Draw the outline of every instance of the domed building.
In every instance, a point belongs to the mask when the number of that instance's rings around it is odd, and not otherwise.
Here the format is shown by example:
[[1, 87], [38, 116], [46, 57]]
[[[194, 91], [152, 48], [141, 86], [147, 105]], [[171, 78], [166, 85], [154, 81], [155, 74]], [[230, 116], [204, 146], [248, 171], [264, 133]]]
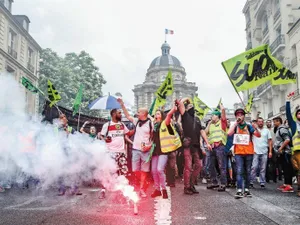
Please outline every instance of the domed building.
[[134, 94], [134, 105], [136, 110], [141, 107], [145, 107], [149, 109], [155, 97], [155, 93], [165, 79], [168, 73], [169, 69], [171, 69], [173, 77], [174, 83], [174, 91], [173, 96], [170, 96], [167, 102], [166, 109], [170, 108], [174, 99], [178, 99], [184, 97], [189, 97], [193, 98], [196, 93], [198, 89], [195, 82], [187, 82], [185, 69], [177, 57], [170, 55], [170, 50], [171, 48], [169, 44], [165, 42], [161, 47], [162, 55], [155, 58], [151, 63], [147, 71], [145, 81], [141, 84], [135, 85], [133, 90]]

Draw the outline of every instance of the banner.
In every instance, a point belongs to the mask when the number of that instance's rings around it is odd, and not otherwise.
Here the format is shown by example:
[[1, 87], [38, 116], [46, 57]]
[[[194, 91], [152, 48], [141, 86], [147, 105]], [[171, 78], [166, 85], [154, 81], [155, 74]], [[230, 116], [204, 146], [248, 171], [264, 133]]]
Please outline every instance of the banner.
[[273, 86], [276, 85], [292, 83], [296, 83], [297, 78], [296, 74], [290, 71], [289, 69], [285, 68], [281, 68], [276, 75], [275, 74], [272, 80], [271, 79], [271, 83]]
[[247, 104], [245, 108], [246, 113], [250, 113], [252, 108], [253, 102], [254, 97], [253, 92], [252, 92], [249, 97]]
[[258, 86], [268, 81], [273, 79], [273, 77], [277, 77], [276, 84], [282, 84], [286, 83], [291, 82], [281, 78], [284, 76], [278, 71], [284, 67], [278, 60], [271, 55], [268, 45], [264, 45], [259, 47], [249, 50], [222, 63], [222, 65], [226, 72], [232, 84], [235, 88], [237, 92], [247, 90]]
[[196, 96], [194, 96], [193, 101], [195, 111], [195, 115], [201, 120], [203, 119], [210, 109], [207, 105]]
[[172, 73], [170, 69], [168, 73], [168, 74], [165, 80], [159, 88], [155, 94], [158, 98], [166, 100], [167, 96], [168, 96], [172, 95], [174, 90], [173, 86], [173, 82]]
[[51, 107], [55, 104], [60, 100], [61, 100], [61, 96], [59, 95], [57, 91], [49, 79], [48, 81], [48, 96], [51, 103], [50, 102], [50, 107]]
[[82, 99], [83, 85], [81, 84], [78, 92], [75, 99], [73, 106], [73, 116], [77, 114], [79, 111], [80, 106]]
[[43, 95], [45, 94], [38, 88], [33, 85], [26, 77], [22, 77], [21, 80], [22, 85], [28, 90], [33, 93], [37, 93], [39, 92]]

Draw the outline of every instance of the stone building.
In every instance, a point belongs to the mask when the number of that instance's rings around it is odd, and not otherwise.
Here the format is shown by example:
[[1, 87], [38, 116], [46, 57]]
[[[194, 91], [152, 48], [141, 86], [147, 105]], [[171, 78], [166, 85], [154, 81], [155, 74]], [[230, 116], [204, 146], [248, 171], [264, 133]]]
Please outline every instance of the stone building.
[[[300, 54], [300, 37], [299, 28], [300, 24], [299, 20], [300, 16], [300, 0], [247, 0], [243, 10], [246, 20], [246, 35], [247, 45], [246, 50], [257, 47], [264, 44], [268, 44], [270, 47], [271, 53], [287, 67], [298, 76], [300, 73]], [[259, 110], [263, 118], [267, 119], [271, 119], [277, 116], [285, 114], [285, 106], [286, 96], [291, 92], [296, 92], [292, 102], [293, 108], [300, 104], [299, 81], [297, 77], [297, 84], [271, 86], [270, 82], [265, 83], [249, 91], [244, 91], [245, 101], [246, 103], [250, 93], [254, 92], [255, 101], [253, 105], [252, 116], [255, 116]]]
[[[30, 21], [28, 17], [24, 15], [12, 15], [12, 6], [13, 0], [0, 0], [0, 71], [9, 73], [13, 75], [18, 82], [23, 75], [28, 79], [36, 86], [38, 82], [39, 60], [39, 51], [42, 49], [39, 45], [29, 33], [29, 27]], [[38, 112], [38, 96], [30, 92], [26, 91], [26, 102], [27, 107], [26, 109], [29, 114], [33, 115]]]
[[176, 98], [189, 97], [194, 97], [198, 89], [195, 82], [188, 82], [186, 76], [186, 72], [180, 61], [174, 56], [170, 55], [170, 50], [171, 48], [169, 44], [165, 42], [161, 47], [162, 55], [155, 58], [151, 63], [147, 71], [145, 81], [141, 84], [135, 85], [133, 90], [134, 94], [134, 104], [135, 110], [140, 107], [145, 107], [150, 108], [151, 104], [155, 97], [155, 93], [159, 87], [165, 79], [168, 73], [169, 69], [171, 69], [173, 77], [174, 83], [174, 92], [172, 97], [168, 99], [168, 102], [165, 108], [168, 109], [172, 103], [172, 100]]

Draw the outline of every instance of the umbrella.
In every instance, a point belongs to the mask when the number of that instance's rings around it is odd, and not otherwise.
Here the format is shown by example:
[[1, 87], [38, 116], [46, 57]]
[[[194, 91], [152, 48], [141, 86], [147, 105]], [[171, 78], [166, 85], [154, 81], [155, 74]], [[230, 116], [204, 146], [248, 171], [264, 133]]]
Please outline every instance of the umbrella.
[[[107, 96], [103, 96], [98, 98], [91, 103], [90, 102], [89, 106], [88, 106], [90, 110], [95, 110], [100, 109], [105, 110], [116, 109], [120, 109], [121, 107], [117, 100], [119, 97], [114, 96], [110, 95]], [[130, 103], [126, 102], [124, 102], [125, 106], [128, 108], [132, 107], [132, 105]]]

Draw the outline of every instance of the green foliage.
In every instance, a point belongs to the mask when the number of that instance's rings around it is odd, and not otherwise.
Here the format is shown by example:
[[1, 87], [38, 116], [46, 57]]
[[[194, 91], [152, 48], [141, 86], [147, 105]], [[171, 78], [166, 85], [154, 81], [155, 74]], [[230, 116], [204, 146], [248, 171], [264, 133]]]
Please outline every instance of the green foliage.
[[[94, 59], [86, 52], [82, 50], [79, 54], [73, 53], [67, 53], [64, 58], [60, 57], [57, 53], [48, 48], [43, 50], [41, 54], [39, 88], [47, 94], [47, 81], [49, 78], [63, 99], [57, 104], [69, 109], [72, 109], [73, 103], [80, 86], [80, 84], [83, 84], [83, 94], [81, 108], [81, 113], [93, 116], [98, 116], [100, 115], [98, 111], [90, 111], [87, 106], [90, 102], [102, 95], [102, 87], [106, 82], [98, 67], [94, 65]], [[40, 95], [40, 111], [41, 111], [45, 100]]]

